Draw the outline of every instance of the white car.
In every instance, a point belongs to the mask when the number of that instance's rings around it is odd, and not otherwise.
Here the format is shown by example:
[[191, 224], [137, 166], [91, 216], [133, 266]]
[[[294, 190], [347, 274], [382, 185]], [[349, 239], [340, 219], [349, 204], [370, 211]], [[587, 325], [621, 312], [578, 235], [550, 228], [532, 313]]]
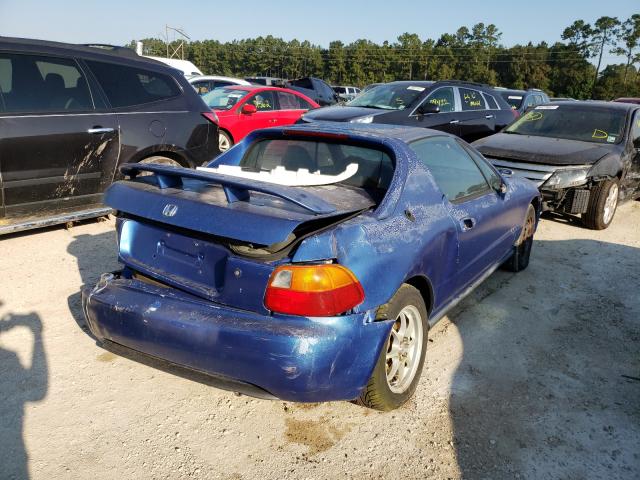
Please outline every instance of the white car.
[[227, 86], [238, 85], [248, 86], [252, 84], [244, 79], [230, 77], [207, 75], [202, 75], [189, 78], [188, 80], [195, 89], [201, 96], [209, 92], [215, 88]]
[[191, 62], [187, 60], [183, 60], [174, 58], [168, 58], [152, 56], [144, 56], [146, 57], [166, 64], [181, 71], [186, 78], [189, 78], [195, 75], [203, 75], [203, 73]]
[[351, 86], [332, 86], [333, 89], [338, 95], [342, 101], [348, 101], [352, 100], [359, 94], [361, 90], [359, 88]]

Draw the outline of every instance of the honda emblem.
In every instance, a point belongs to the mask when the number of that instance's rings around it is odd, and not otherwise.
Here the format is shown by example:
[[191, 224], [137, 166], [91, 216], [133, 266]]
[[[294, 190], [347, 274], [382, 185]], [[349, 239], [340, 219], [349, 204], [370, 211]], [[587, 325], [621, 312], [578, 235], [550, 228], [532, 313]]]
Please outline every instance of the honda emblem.
[[163, 209], [162, 214], [167, 217], [171, 217], [175, 216], [178, 210], [178, 206], [173, 204], [167, 204]]

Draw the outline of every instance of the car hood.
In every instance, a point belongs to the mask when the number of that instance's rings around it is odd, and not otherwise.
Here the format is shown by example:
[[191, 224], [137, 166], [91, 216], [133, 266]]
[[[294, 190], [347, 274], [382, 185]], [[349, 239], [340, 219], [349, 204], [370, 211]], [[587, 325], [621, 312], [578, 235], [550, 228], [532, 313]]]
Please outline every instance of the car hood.
[[473, 146], [479, 150], [484, 156], [524, 161], [523, 162], [557, 165], [576, 165], [593, 164], [616, 149], [616, 145], [605, 145], [581, 141], [535, 136], [530, 136], [499, 133], [492, 136], [481, 139], [473, 143]]
[[330, 121], [347, 122], [356, 118], [371, 115], [378, 115], [390, 112], [389, 111], [372, 108], [362, 107], [340, 106], [333, 106], [310, 111], [304, 115], [304, 120], [311, 121]]

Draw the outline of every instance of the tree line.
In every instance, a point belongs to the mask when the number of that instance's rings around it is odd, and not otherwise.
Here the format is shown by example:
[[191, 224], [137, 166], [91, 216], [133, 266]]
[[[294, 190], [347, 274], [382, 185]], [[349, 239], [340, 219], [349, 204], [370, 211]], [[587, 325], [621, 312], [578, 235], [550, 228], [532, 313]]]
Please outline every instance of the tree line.
[[[462, 26], [454, 34], [445, 33], [440, 38], [423, 40], [416, 33], [404, 33], [394, 42], [377, 43], [362, 39], [346, 44], [338, 40], [331, 42], [327, 48], [304, 41], [295, 40], [288, 41], [271, 36], [222, 42], [215, 40], [190, 41], [184, 44], [185, 59], [190, 60], [205, 73], [238, 77], [255, 76], [271, 76], [285, 78], [317, 76], [332, 84], [362, 86], [372, 83], [400, 80], [429, 80], [456, 79], [521, 89], [539, 88], [556, 97], [608, 99], [624, 96], [640, 96], [640, 14], [635, 14], [623, 21], [615, 17], [601, 17], [592, 25], [581, 20], [576, 21], [562, 32], [561, 41], [550, 44], [545, 42], [507, 47], [500, 43], [502, 34], [495, 25], [479, 23], [470, 28]], [[176, 40], [168, 45], [159, 38], [142, 39], [145, 55], [165, 56], [168, 48], [172, 51], [180, 44]], [[624, 60], [601, 69], [603, 58], [612, 55]]]

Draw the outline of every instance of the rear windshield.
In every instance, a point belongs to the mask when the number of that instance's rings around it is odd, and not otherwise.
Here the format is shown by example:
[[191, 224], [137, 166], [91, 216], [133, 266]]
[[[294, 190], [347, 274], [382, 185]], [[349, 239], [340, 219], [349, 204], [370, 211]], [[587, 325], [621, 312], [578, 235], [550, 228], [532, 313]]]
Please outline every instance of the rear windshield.
[[512, 92], [504, 92], [500, 94], [506, 102], [510, 105], [512, 109], [516, 110], [519, 109], [523, 102], [524, 95]]
[[201, 97], [210, 108], [217, 110], [228, 110], [238, 103], [239, 100], [246, 96], [249, 92], [245, 90], [234, 89], [230, 88], [217, 88], [205, 94]]
[[625, 122], [625, 110], [589, 107], [588, 105], [581, 106], [567, 105], [547, 105], [537, 107], [531, 110], [517, 120], [510, 126], [505, 129], [506, 133], [548, 137], [583, 141], [595, 143], [617, 143], [622, 139]]
[[338, 175], [346, 170], [347, 165], [354, 163], [358, 165], [358, 169], [355, 175], [339, 183], [361, 188], [377, 190], [386, 190], [390, 183], [394, 169], [393, 163], [388, 154], [380, 150], [364, 147], [344, 144], [304, 140], [269, 139], [260, 141], [251, 148], [239, 164], [244, 168], [255, 171], [269, 171], [282, 165], [286, 170], [295, 171], [306, 168], [310, 173], [317, 172], [324, 175]]

